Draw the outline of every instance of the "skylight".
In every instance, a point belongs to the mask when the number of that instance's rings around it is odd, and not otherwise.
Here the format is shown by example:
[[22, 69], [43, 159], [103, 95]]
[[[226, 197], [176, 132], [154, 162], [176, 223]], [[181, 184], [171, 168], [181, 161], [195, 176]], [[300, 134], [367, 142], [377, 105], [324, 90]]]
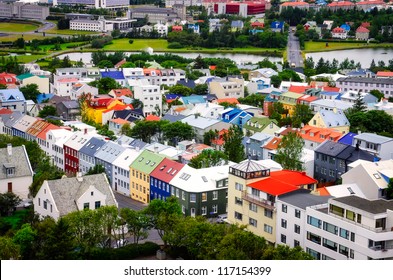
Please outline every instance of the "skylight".
[[208, 182], [207, 178], [204, 176], [202, 176], [202, 179], [204, 182]]
[[139, 162], [143, 161], [144, 158], [142, 157], [137, 161]]
[[169, 168], [167, 172], [168, 173], [170, 173], [171, 172], [173, 168]]
[[374, 173], [373, 176], [377, 179], [381, 179], [381, 177], [378, 173]]

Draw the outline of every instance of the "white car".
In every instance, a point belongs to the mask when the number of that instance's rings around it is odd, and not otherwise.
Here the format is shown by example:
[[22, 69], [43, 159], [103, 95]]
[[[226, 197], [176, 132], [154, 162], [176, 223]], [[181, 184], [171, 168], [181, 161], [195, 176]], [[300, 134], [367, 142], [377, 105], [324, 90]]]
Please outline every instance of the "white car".
[[222, 215], [218, 215], [216, 222], [219, 223], [226, 223], [227, 221], [227, 214], [220, 214]]

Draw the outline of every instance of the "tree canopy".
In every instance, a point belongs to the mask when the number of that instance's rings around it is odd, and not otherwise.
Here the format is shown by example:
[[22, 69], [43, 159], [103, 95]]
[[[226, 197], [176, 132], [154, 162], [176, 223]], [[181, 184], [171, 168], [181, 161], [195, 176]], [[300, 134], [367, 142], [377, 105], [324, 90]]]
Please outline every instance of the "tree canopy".
[[282, 165], [283, 169], [301, 171], [304, 169], [303, 164], [301, 160], [304, 143], [304, 140], [295, 132], [291, 132], [283, 137], [278, 147], [277, 152], [274, 158], [276, 161]]

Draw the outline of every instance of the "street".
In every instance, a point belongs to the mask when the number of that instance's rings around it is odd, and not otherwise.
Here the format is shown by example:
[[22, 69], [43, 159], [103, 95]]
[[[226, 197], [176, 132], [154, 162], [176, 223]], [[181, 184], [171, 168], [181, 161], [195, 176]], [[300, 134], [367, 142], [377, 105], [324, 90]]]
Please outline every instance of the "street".
[[300, 67], [304, 67], [303, 61], [301, 53], [300, 46], [298, 38], [294, 35], [295, 31], [291, 31], [293, 27], [289, 27], [291, 28], [289, 33], [288, 40], [288, 49], [287, 60], [291, 67], [296, 68]]

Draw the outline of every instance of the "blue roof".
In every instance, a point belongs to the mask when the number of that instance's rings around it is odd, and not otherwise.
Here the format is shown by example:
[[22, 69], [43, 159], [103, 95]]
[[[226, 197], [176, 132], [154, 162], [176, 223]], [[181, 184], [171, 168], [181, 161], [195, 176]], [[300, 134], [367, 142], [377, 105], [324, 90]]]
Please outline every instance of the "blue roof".
[[353, 138], [358, 134], [351, 132], [350, 132], [346, 134], [341, 137], [338, 141], [338, 143], [346, 144], [348, 145], [352, 145], [353, 141]]
[[350, 31], [351, 28], [350, 27], [348, 24], [344, 24], [339, 27], [342, 28], [347, 31]]
[[206, 103], [205, 102], [205, 98], [204, 100], [203, 96], [196, 95], [192, 95], [190, 96], [182, 97], [183, 102], [185, 105], [190, 104]]
[[347, 76], [365, 76], [369, 73], [374, 74], [373, 72], [368, 69], [359, 69], [351, 71], [348, 74], [347, 72]]
[[275, 21], [271, 23], [270, 27], [272, 28], [279, 29], [283, 29], [284, 25], [284, 22], [281, 22]]
[[114, 142], [110, 141], [104, 144], [101, 149], [96, 152], [95, 156], [96, 158], [108, 163], [112, 163], [126, 148], [125, 148]]
[[0, 90], [0, 101], [4, 103], [5, 102], [26, 101], [25, 100], [25, 98], [22, 92], [18, 89], [3, 89], [5, 90]]
[[175, 94], [166, 94], [165, 96], [167, 100], [170, 100], [175, 99], [181, 97], [181, 95]]
[[103, 139], [99, 138], [93, 137], [81, 148], [79, 152], [83, 154], [85, 154], [89, 156], [94, 157], [94, 154], [106, 143]]
[[339, 95], [339, 93], [338, 92], [328, 91], [321, 91], [320, 94], [323, 95], [332, 96]]
[[239, 28], [243, 28], [244, 24], [243, 21], [239, 20], [235, 20], [237, 21], [232, 21], [231, 23], [231, 27]]
[[125, 79], [122, 71], [102, 71], [101, 74], [102, 78], [106, 78], [107, 77], [112, 78], [116, 80], [118, 80]]
[[54, 95], [55, 94], [46, 93], [48, 94], [42, 93], [44, 94], [40, 94], [36, 96], [37, 102], [39, 104], [46, 100], [51, 99]]

